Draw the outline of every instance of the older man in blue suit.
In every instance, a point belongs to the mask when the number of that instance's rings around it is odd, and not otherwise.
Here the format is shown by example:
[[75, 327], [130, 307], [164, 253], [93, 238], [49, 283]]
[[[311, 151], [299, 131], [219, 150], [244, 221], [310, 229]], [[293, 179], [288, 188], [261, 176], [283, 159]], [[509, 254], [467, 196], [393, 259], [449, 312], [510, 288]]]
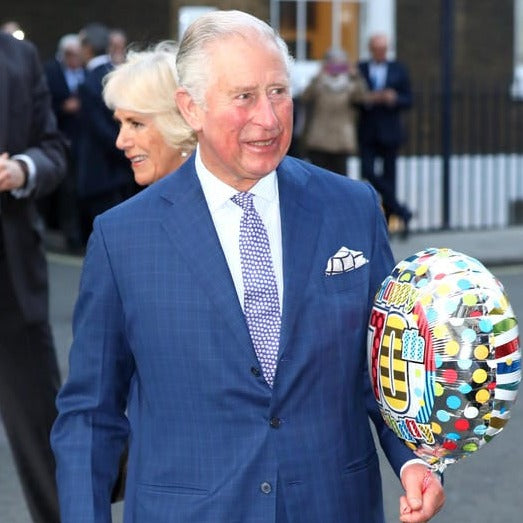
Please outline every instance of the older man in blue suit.
[[198, 135], [198, 150], [180, 169], [97, 219], [88, 249], [75, 316], [69, 378], [58, 398], [59, 416], [51, 435], [57, 461], [62, 523], [110, 522], [110, 497], [120, 454], [129, 435], [130, 443], [125, 512], [126, 523], [301, 523], [384, 522], [378, 460], [368, 419], [373, 418], [382, 447], [407, 491], [400, 501], [401, 521], [426, 521], [441, 507], [444, 497], [442, 486], [384, 424], [373, 400], [366, 368], [367, 321], [375, 290], [394, 264], [374, 189], [286, 156], [292, 133], [292, 102], [289, 84], [290, 60], [284, 43], [264, 22], [239, 11], [216, 11], [200, 17], [186, 32], [177, 57], [180, 87], [175, 96], [181, 113]]

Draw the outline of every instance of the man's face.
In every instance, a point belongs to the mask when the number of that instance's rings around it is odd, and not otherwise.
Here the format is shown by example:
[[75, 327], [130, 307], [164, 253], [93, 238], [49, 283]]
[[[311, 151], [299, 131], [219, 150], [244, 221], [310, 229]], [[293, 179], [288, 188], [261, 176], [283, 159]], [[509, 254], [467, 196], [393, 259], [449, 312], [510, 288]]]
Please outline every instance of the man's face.
[[369, 48], [374, 61], [379, 63], [386, 61], [387, 49], [387, 45], [388, 45], [386, 37], [379, 35], [381, 36], [376, 36], [371, 39], [370, 42]]
[[292, 131], [292, 101], [286, 67], [275, 45], [271, 43], [260, 42], [256, 37], [248, 40], [235, 36], [220, 42], [210, 49], [210, 60], [209, 83], [207, 87], [204, 108], [200, 107], [196, 109], [198, 124], [196, 129], [203, 163], [210, 171], [224, 182], [241, 190], [248, 190], [260, 179], [276, 168], [289, 148]]
[[126, 57], [126, 51], [127, 41], [126, 36], [118, 32], [115, 32], [110, 35], [109, 40], [108, 53], [110, 56], [113, 64], [118, 65], [124, 62]]
[[65, 66], [71, 69], [75, 69], [81, 67], [82, 63], [81, 49], [79, 45], [69, 45], [64, 51], [64, 60]]

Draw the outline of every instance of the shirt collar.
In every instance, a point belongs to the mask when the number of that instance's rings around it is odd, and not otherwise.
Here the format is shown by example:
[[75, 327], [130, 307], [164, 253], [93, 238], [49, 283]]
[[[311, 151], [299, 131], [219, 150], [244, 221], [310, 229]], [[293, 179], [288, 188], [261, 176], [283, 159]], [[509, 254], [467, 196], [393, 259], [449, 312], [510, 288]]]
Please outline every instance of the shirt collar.
[[86, 64], [86, 68], [90, 71], [99, 66], [110, 62], [110, 58], [107, 54], [105, 55], [100, 55], [93, 58]]
[[[208, 170], [204, 165], [201, 159], [200, 150], [199, 146], [197, 146], [195, 161], [195, 168], [205, 196], [210, 212], [212, 213], [229, 202], [233, 196], [240, 191], [222, 181]], [[273, 170], [257, 182], [249, 191], [257, 197], [261, 198], [270, 202], [278, 197], [278, 192], [276, 171]]]

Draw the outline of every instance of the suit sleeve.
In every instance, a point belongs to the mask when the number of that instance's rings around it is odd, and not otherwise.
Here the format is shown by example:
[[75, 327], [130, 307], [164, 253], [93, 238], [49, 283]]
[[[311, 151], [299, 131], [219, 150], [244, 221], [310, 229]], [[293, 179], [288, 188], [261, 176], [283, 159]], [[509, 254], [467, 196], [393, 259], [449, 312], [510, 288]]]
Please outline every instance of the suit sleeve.
[[53, 59], [52, 61], [45, 64], [44, 71], [51, 95], [52, 107], [57, 118], [60, 118], [64, 113], [62, 106], [64, 102], [71, 94], [68, 90], [67, 85], [61, 81], [61, 77], [63, 77], [59, 63]]
[[403, 65], [398, 63], [397, 65], [398, 71], [399, 80], [396, 87], [397, 97], [397, 107], [401, 109], [407, 109], [411, 107], [413, 102], [413, 99], [409, 74], [407, 70]]
[[59, 185], [66, 172], [68, 147], [66, 141], [57, 128], [56, 120], [51, 103], [51, 96], [47, 85], [47, 81], [34, 46], [30, 46], [31, 76], [31, 90], [32, 106], [31, 125], [29, 133], [28, 147], [22, 151], [11, 151], [12, 154], [25, 154], [31, 158], [35, 166], [36, 171], [34, 197], [40, 197], [50, 193]]
[[[382, 448], [395, 473], [399, 477], [401, 467], [409, 460], [417, 458], [414, 454], [393, 432], [384, 422], [373, 394], [369, 374], [366, 367], [365, 383], [367, 408], [369, 416], [373, 422]], [[369, 314], [373, 306], [375, 294], [385, 277], [391, 272], [394, 265], [394, 259], [389, 244], [386, 226], [383, 214], [379, 206], [375, 191], [368, 185], [369, 190], [373, 193], [374, 204], [376, 208], [374, 228], [374, 250], [372, 255], [371, 282], [369, 289], [368, 304]]]
[[68, 379], [57, 397], [58, 417], [53, 427], [51, 441], [56, 459], [58, 485], [62, 523], [107, 523], [111, 521], [110, 496], [117, 475], [119, 458], [125, 445], [129, 430], [125, 410], [129, 385], [134, 369], [134, 360], [127, 344], [124, 329], [124, 314], [99, 220], [96, 220], [89, 244], [81, 280], [79, 295], [73, 318], [73, 342], [70, 354]]
[[123, 152], [118, 149], [115, 145], [118, 133], [118, 128], [116, 122], [113, 118], [112, 112], [107, 107], [104, 102], [102, 92], [102, 86], [103, 76], [99, 79], [91, 75], [84, 83], [80, 85], [79, 90], [82, 106], [82, 119], [85, 126], [89, 129], [92, 136], [96, 139], [97, 145], [103, 149], [105, 153], [116, 158], [120, 161], [126, 161]]

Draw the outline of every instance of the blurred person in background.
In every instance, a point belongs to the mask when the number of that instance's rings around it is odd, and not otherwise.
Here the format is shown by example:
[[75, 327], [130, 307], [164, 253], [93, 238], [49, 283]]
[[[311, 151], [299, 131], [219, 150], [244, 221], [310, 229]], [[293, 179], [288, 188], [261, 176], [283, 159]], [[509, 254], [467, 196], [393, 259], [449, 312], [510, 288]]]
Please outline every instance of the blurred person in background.
[[371, 92], [365, 103], [360, 105], [359, 136], [361, 167], [361, 175], [371, 183], [381, 195], [383, 206], [388, 223], [393, 216], [401, 221], [402, 233], [405, 237], [409, 231], [409, 224], [413, 215], [411, 210], [396, 199], [396, 167], [398, 151], [406, 138], [401, 119], [402, 112], [412, 106], [412, 95], [409, 74], [404, 65], [397, 61], [387, 60], [388, 40], [386, 35], [380, 33], [371, 36], [369, 40], [369, 49], [372, 60], [360, 62], [359, 66], [361, 73], [369, 85]]
[[15, 21], [5, 21], [0, 27], [0, 32], [5, 32], [12, 35], [17, 39], [22, 40], [25, 38], [25, 34], [22, 29], [19, 23]]
[[59, 523], [59, 516], [55, 477], [55, 465], [49, 442], [50, 429], [56, 416], [55, 397], [61, 383], [49, 319], [47, 266], [44, 249], [43, 236], [44, 225], [35, 203], [37, 199], [50, 193], [58, 186], [66, 172], [66, 144], [58, 130], [51, 106], [51, 99], [36, 48], [30, 42], [17, 40], [9, 34], [0, 32], [0, 351], [0, 412], [32, 520], [36, 523]]
[[126, 57], [128, 40], [126, 33], [121, 29], [115, 28], [110, 30], [109, 36], [108, 53], [111, 59], [111, 63], [115, 66], [120, 64], [124, 62]]
[[174, 42], [165, 41], [146, 51], [130, 51], [126, 61], [105, 77], [103, 96], [108, 107], [114, 111], [114, 117], [120, 127], [115, 145], [124, 152], [132, 167], [136, 183], [141, 186], [150, 184], [177, 169], [192, 152], [196, 144], [195, 134], [182, 117], [175, 102], [174, 94], [178, 86], [176, 79], [176, 57], [177, 47]]
[[70, 146], [69, 169], [66, 177], [55, 192], [39, 202], [39, 208], [44, 216], [48, 226], [58, 228], [63, 232], [67, 248], [71, 253], [82, 252], [82, 240], [80, 230], [80, 220], [78, 208], [78, 200], [76, 192], [79, 145], [81, 129], [79, 86], [84, 82], [85, 70], [82, 64], [80, 41], [77, 34], [66, 34], [59, 41], [55, 58], [46, 63], [44, 68], [52, 99], [53, 109], [57, 118], [58, 126], [69, 141]]
[[81, 131], [78, 172], [78, 195], [80, 202], [82, 238], [85, 243], [91, 231], [94, 218], [106, 210], [123, 201], [137, 191], [129, 163], [122, 152], [114, 146], [118, 132], [118, 126], [113, 117], [112, 111], [105, 105], [102, 95], [103, 79], [114, 67], [108, 52], [110, 30], [100, 23], [92, 23], [80, 30], [80, 39], [83, 58], [87, 72], [79, 90], [81, 102]]
[[355, 104], [365, 102], [368, 89], [365, 81], [359, 72], [357, 67], [350, 63], [346, 54], [342, 49], [334, 48], [326, 53], [320, 72], [315, 76], [300, 97], [300, 101], [305, 109], [305, 116], [303, 142], [306, 157], [314, 164], [342, 175], [346, 174], [348, 157], [357, 153], [357, 124], [358, 110]]

